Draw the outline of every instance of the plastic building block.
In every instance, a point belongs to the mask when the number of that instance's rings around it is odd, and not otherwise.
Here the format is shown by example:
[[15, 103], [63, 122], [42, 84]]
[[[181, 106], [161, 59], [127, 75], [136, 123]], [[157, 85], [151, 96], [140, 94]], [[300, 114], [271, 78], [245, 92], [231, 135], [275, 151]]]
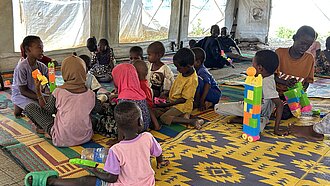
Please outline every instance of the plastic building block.
[[32, 73], [32, 77], [35, 79], [39, 79], [37, 80], [41, 81], [41, 85], [44, 85], [48, 83], [48, 79], [43, 75], [41, 73], [37, 68], [36, 71], [35, 69]]
[[288, 91], [284, 92], [287, 102], [292, 114], [296, 117], [298, 118], [301, 116], [301, 112], [310, 112], [312, 111], [312, 107], [309, 100], [307, 95], [304, 91], [303, 86], [301, 82], [297, 82], [294, 87], [288, 88]]
[[243, 127], [243, 131], [242, 138], [249, 141], [250, 142], [256, 141], [260, 139], [259, 132], [260, 134], [260, 115], [261, 111], [262, 93], [262, 77], [260, 74], [256, 77], [255, 78], [256, 73], [256, 69], [252, 67], [249, 67], [246, 72], [248, 76], [247, 77], [245, 81], [244, 100], [244, 108]]
[[53, 92], [54, 91], [56, 87], [55, 74], [55, 65], [54, 61], [52, 61], [48, 63], [48, 68], [49, 84], [50, 92]]
[[71, 159], [70, 158], [69, 163], [73, 164], [82, 165], [90, 167], [97, 167], [98, 165], [99, 164], [95, 162], [90, 160], [86, 160], [78, 158], [73, 158], [75, 159]]

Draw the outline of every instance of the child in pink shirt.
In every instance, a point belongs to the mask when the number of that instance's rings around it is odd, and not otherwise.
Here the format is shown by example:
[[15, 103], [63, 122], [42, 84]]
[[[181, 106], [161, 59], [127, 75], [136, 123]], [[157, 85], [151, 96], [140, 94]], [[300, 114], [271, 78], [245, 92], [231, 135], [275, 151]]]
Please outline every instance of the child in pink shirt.
[[55, 171], [46, 171], [29, 173], [25, 178], [25, 182], [34, 185], [72, 185], [99, 186], [103, 185], [114, 186], [120, 186], [129, 185], [133, 186], [150, 185], [155, 185], [155, 179], [153, 170], [150, 163], [150, 156], [156, 156], [157, 164], [157, 168], [160, 168], [169, 164], [169, 160], [163, 160], [162, 155], [162, 150], [159, 144], [149, 132], [138, 134], [139, 129], [142, 125], [142, 119], [141, 111], [135, 103], [129, 102], [121, 102], [116, 107], [114, 111], [115, 120], [118, 125], [118, 130], [125, 135], [125, 139], [116, 144], [110, 148], [105, 164], [104, 169], [105, 173], [100, 171], [95, 168], [91, 169], [95, 176], [87, 176], [79, 178], [67, 179], [63, 179], [57, 178], [59, 174]]

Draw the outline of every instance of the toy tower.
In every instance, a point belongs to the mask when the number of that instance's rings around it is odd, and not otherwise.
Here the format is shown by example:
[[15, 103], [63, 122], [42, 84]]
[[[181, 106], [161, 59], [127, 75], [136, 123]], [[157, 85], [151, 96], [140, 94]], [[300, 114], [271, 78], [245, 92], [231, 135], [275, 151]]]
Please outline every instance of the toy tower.
[[244, 111], [243, 126], [243, 130], [242, 139], [246, 139], [250, 142], [256, 141], [260, 139], [259, 132], [260, 134], [260, 115], [261, 111], [262, 95], [262, 77], [260, 73], [257, 77], [255, 77], [256, 71], [257, 70], [253, 67], [249, 67], [246, 72], [248, 76], [247, 77], [245, 81], [244, 100]]

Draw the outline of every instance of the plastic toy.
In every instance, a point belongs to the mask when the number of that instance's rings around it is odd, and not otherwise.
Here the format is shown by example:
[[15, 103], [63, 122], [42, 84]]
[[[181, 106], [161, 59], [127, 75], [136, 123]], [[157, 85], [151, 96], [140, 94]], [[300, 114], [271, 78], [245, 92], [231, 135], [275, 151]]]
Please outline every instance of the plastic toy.
[[154, 97], [154, 103], [157, 104], [166, 103], [166, 99], [161, 98], [157, 97]]
[[69, 163], [73, 164], [86, 166], [96, 168], [98, 165], [98, 163], [90, 160], [86, 160], [78, 158], [73, 158], [75, 159], [71, 159], [70, 158]]
[[229, 66], [231, 66], [233, 68], [235, 68], [233, 64], [232, 65], [233, 61], [231, 58], [228, 58], [224, 51], [225, 50], [221, 50], [221, 54], [220, 52], [221, 57], [222, 57], [227, 60], [228, 64], [229, 62]]
[[307, 93], [304, 92], [303, 86], [301, 82], [297, 82], [294, 87], [288, 88], [288, 91], [284, 92], [284, 96], [286, 97], [287, 102], [292, 114], [296, 117], [298, 118], [301, 116], [301, 112], [310, 112], [312, 111], [312, 107], [308, 98]]
[[55, 65], [54, 61], [52, 61], [48, 63], [48, 72], [49, 82], [49, 86], [50, 92], [53, 92], [56, 87], [55, 74]]
[[41, 85], [44, 85], [48, 83], [48, 79], [43, 75], [41, 73], [37, 68], [36, 71], [35, 69], [32, 73], [32, 77], [35, 79], [39, 79], [37, 80], [41, 81]]
[[261, 74], [260, 74], [256, 77], [255, 78], [256, 73], [256, 69], [253, 67], [249, 67], [246, 72], [248, 76], [246, 77], [244, 88], [245, 86], [244, 95], [244, 108], [243, 127], [243, 131], [242, 138], [246, 140], [246, 139], [250, 142], [256, 141], [260, 139], [260, 115], [261, 111], [262, 95], [262, 79], [263, 81]]

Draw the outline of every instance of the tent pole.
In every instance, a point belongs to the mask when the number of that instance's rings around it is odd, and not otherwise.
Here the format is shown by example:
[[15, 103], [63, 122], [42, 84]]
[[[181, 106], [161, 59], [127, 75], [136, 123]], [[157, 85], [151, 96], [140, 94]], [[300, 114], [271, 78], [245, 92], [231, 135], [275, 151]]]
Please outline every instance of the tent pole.
[[180, 9], [179, 16], [179, 26], [178, 30], [177, 45], [177, 49], [180, 49], [182, 47], [181, 42], [182, 27], [182, 23], [183, 9], [183, 1], [185, 0], [180, 0], [180, 4], [179, 7], [180, 5], [179, 11]]

